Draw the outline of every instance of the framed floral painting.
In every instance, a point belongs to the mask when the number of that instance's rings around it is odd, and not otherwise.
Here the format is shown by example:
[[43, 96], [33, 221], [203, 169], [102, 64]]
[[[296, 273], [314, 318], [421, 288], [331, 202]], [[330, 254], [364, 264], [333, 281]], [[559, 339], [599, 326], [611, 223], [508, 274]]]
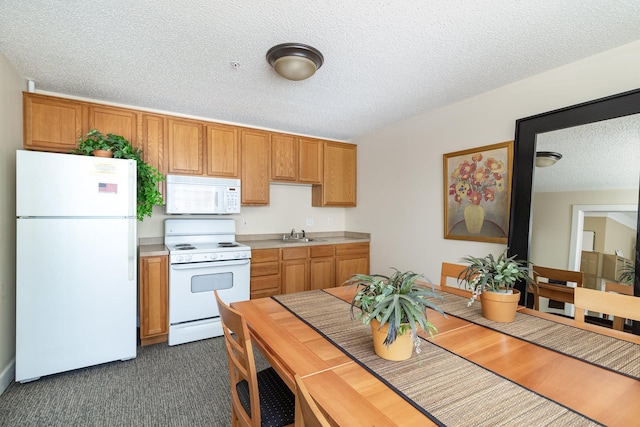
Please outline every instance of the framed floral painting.
[[451, 239], [501, 243], [507, 243], [509, 221], [513, 156], [513, 140], [487, 146], [445, 154], [443, 156], [444, 186], [444, 239]]

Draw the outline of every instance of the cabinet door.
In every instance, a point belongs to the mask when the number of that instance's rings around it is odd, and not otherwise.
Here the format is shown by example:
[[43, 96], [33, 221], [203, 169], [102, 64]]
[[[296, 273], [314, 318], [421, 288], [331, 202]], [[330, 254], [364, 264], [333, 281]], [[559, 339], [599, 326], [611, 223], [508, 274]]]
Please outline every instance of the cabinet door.
[[306, 259], [298, 259], [300, 260], [283, 261], [281, 270], [282, 288], [282, 293], [290, 293], [304, 291], [309, 289], [308, 280], [309, 282], [309, 261]]
[[143, 152], [143, 160], [151, 166], [156, 168], [161, 173], [165, 174], [164, 155], [164, 120], [162, 116], [143, 114], [141, 118], [142, 126], [141, 140], [139, 142], [138, 146]]
[[312, 206], [331, 206], [356, 207], [356, 145], [324, 141], [323, 154], [324, 158], [323, 167], [324, 167], [322, 185], [313, 187], [312, 192]]
[[296, 181], [298, 177], [298, 139], [292, 135], [276, 134], [271, 134], [271, 181]]
[[237, 127], [213, 124], [208, 124], [206, 130], [206, 164], [207, 174], [211, 176], [221, 177], [236, 178], [240, 177], [239, 166], [240, 168], [240, 151], [239, 130]]
[[351, 255], [349, 256], [336, 256], [336, 286], [340, 286], [347, 280], [351, 278], [353, 274], [369, 274], [369, 255]]
[[85, 129], [86, 133], [94, 128], [103, 134], [112, 134], [121, 136], [130, 142], [132, 146], [137, 146], [137, 112], [122, 108], [102, 106], [100, 105], [88, 104], [88, 114], [87, 125]]
[[241, 132], [241, 193], [242, 205], [269, 205], [269, 200], [270, 155], [270, 145], [269, 134], [263, 131], [244, 129]]
[[335, 261], [333, 257], [328, 258], [312, 258], [310, 261], [310, 290], [329, 288], [335, 286]]
[[321, 184], [323, 173], [323, 143], [319, 140], [304, 138], [299, 138], [298, 173], [298, 182], [316, 184]]
[[188, 120], [182, 120], [171, 118], [167, 118], [167, 128], [168, 164], [167, 173], [198, 175], [203, 175], [203, 155], [204, 151], [203, 134], [203, 126], [201, 122]]
[[82, 103], [66, 99], [23, 93], [23, 112], [24, 126], [23, 145], [25, 149], [67, 153], [77, 148], [78, 138], [83, 136], [82, 117]]
[[369, 242], [364, 243], [353, 243], [336, 245], [335, 251], [336, 253], [336, 278], [335, 280], [336, 286], [340, 286], [354, 274], [369, 274], [369, 261], [370, 255]]
[[140, 336], [141, 340], [155, 336], [168, 334], [168, 256], [153, 256], [151, 257], [140, 257]]

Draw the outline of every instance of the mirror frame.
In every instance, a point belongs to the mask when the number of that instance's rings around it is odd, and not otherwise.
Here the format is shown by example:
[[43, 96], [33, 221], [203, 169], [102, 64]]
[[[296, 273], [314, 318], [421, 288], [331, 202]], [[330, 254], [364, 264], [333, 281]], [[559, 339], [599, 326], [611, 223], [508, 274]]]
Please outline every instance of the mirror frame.
[[[538, 134], [591, 123], [640, 113], [640, 89], [626, 92], [544, 113], [516, 120], [516, 128], [514, 146], [514, 157], [511, 204], [508, 243], [508, 256], [515, 255], [520, 259], [529, 259], [533, 178], [535, 169], [536, 138]], [[521, 293], [520, 305], [532, 306], [532, 301], [527, 301], [527, 292], [525, 284], [521, 282], [516, 287]], [[635, 269], [634, 294], [640, 297], [640, 269]], [[640, 265], [640, 246], [636, 243], [635, 266]], [[633, 322], [633, 332], [640, 335], [640, 322]], [[640, 218], [636, 230], [636, 242], [640, 239]], [[639, 206], [640, 204], [640, 184], [639, 186]]]

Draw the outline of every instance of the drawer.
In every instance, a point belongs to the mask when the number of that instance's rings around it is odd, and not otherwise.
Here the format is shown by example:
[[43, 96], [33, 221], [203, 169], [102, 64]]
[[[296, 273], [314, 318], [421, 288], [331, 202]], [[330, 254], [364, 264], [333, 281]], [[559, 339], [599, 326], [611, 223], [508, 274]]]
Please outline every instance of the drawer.
[[369, 252], [369, 242], [365, 242], [363, 243], [358, 243], [340, 244], [336, 245], [335, 254], [337, 255], [364, 254]]
[[298, 259], [305, 259], [309, 257], [309, 247], [304, 247], [288, 248], [282, 249], [282, 261]]
[[272, 275], [279, 275], [279, 261], [271, 261], [273, 262], [251, 263], [250, 272], [251, 277], [265, 276]]
[[273, 290], [277, 290], [279, 294], [280, 286], [280, 277], [277, 275], [273, 276], [268, 276], [252, 278], [250, 282], [250, 289], [252, 293], [255, 291]]
[[324, 245], [320, 246], [311, 246], [310, 249], [310, 257], [312, 258], [323, 257], [330, 257], [334, 256], [334, 246], [332, 245]]
[[279, 249], [276, 248], [272, 249], [266, 249], [252, 250], [252, 254], [251, 263], [259, 263], [273, 261], [279, 261]]

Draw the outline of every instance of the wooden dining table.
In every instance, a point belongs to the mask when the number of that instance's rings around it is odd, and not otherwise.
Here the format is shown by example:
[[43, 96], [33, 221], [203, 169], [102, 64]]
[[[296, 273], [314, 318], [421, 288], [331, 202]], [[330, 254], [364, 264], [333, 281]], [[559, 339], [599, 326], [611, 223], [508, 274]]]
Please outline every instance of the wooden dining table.
[[[233, 307], [244, 315], [256, 346], [292, 390], [295, 390], [294, 373], [301, 376], [310, 393], [334, 426], [409, 426], [438, 425], [434, 421], [351, 357], [273, 298], [263, 298], [254, 300], [232, 303]], [[439, 330], [433, 337], [423, 334], [424, 338], [444, 349], [565, 407], [605, 425], [614, 426], [627, 426], [640, 425], [640, 380], [587, 362], [454, 316], [444, 317], [431, 310], [428, 318]], [[579, 326], [569, 319], [520, 307], [521, 312], [571, 326], [579, 327], [624, 341], [640, 344], [640, 337], [594, 325]], [[323, 290], [328, 293], [345, 301], [350, 301], [356, 289], [344, 287]], [[440, 290], [464, 296], [469, 295], [465, 290], [435, 287]]]

